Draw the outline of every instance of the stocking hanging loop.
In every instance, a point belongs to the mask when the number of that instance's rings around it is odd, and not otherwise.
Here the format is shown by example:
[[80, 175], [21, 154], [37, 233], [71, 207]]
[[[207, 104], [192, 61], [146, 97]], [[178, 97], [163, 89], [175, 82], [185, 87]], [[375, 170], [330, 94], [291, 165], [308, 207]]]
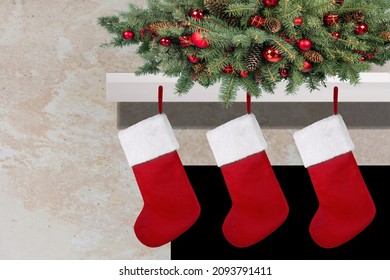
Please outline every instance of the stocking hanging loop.
[[335, 115], [339, 114], [338, 113], [338, 88], [336, 85], [334, 88], [333, 98], [334, 112]]
[[162, 114], [163, 112], [163, 86], [160, 85], [158, 88], [158, 108], [159, 114]]
[[251, 96], [248, 92], [246, 96], [246, 97], [247, 113], [250, 114], [251, 114]]

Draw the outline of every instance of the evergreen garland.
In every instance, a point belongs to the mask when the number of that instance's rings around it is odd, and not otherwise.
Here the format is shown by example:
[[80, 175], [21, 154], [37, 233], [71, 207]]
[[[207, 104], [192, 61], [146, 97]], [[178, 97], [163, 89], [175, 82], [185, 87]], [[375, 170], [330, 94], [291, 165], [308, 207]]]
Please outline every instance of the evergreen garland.
[[247, 0], [147, 0], [147, 8], [141, 8], [131, 3], [128, 10], [113, 16], [100, 17], [97, 22], [112, 35], [112, 40], [102, 45], [108, 47], [125, 47], [132, 44], [138, 45], [138, 53], [146, 62], [135, 72], [140, 75], [162, 73], [171, 77], [178, 77], [176, 88], [177, 94], [186, 94], [196, 82], [206, 87], [221, 81], [220, 98], [226, 107], [235, 99], [237, 90], [241, 88], [255, 96], [261, 95], [262, 91], [272, 93], [279, 82], [286, 79], [286, 94], [297, 92], [300, 85], [305, 84], [312, 90], [316, 90], [330, 76], [336, 76], [353, 84], [359, 83], [359, 73], [370, 70], [372, 64], [383, 65], [390, 59], [390, 0], [277, 0], [269, 1]]

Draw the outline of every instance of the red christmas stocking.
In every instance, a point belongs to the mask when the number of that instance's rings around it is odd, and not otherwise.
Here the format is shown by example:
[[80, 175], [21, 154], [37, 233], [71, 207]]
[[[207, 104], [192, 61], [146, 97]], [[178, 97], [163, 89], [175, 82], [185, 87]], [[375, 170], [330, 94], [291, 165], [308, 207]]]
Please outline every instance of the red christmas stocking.
[[295, 133], [294, 138], [303, 162], [309, 173], [319, 202], [319, 207], [310, 225], [309, 231], [314, 241], [320, 246], [326, 248], [336, 247], [350, 240], [367, 227], [374, 218], [376, 210], [372, 199], [363, 179], [352, 152], [354, 147], [346, 126], [341, 116], [337, 114], [317, 122]]
[[137, 237], [144, 245], [151, 247], [156, 247], [167, 243], [175, 239], [192, 226], [200, 215], [200, 207], [197, 199], [188, 179], [180, 159], [177, 153], [179, 146], [175, 137], [171, 126], [165, 114], [160, 114], [140, 122], [124, 130], [119, 132], [119, 138], [129, 164], [132, 168], [142, 196], [144, 201], [144, 206], [135, 223], [134, 230]]
[[227, 240], [236, 247], [248, 247], [262, 240], [279, 227], [286, 219], [289, 209], [283, 193], [275, 176], [265, 151], [267, 146], [259, 125], [253, 114], [248, 114], [231, 121], [207, 133], [207, 137], [218, 166], [220, 167], [232, 201], [232, 206], [223, 224], [222, 230]]

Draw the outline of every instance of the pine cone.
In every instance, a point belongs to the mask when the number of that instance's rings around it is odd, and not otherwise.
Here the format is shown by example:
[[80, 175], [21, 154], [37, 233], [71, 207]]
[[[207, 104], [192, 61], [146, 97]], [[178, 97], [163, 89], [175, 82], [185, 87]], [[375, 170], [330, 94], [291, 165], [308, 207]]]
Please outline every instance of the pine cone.
[[174, 24], [167, 22], [154, 22], [156, 23], [151, 23], [149, 26], [150, 28], [153, 32], [157, 32], [157, 34], [160, 29], [165, 29], [170, 28], [175, 26]]
[[251, 48], [247, 54], [245, 61], [245, 66], [247, 70], [251, 72], [255, 70], [260, 67], [262, 53], [262, 49], [261, 45], [255, 45], [252, 49]]
[[281, 30], [281, 25], [280, 21], [275, 18], [271, 18], [273, 17], [269, 18], [266, 18], [264, 22], [264, 28], [271, 32], [271, 33], [275, 33]]
[[264, 82], [264, 78], [263, 74], [259, 71], [256, 71], [255, 73], [255, 77], [256, 81], [260, 84]]
[[211, 14], [217, 17], [219, 17], [224, 14], [229, 4], [229, 1], [227, 0], [204, 0], [204, 4], [206, 8], [210, 13]]
[[348, 23], [352, 22], [357, 23], [363, 22], [365, 18], [365, 17], [362, 11], [358, 11], [356, 12], [355, 12], [343, 15], [343, 21]]
[[193, 66], [194, 72], [198, 74], [202, 72], [206, 69], [206, 63], [202, 62], [204, 63], [198, 63]]
[[323, 62], [324, 59], [322, 55], [319, 53], [315, 51], [311, 50], [307, 51], [304, 51], [303, 54], [304, 58], [309, 61], [314, 63], [318, 63]]
[[210, 13], [212, 15], [221, 19], [225, 21], [230, 25], [236, 26], [240, 25], [241, 19], [238, 17], [231, 16], [226, 12], [228, 8], [229, 4], [229, 0], [204, 0], [204, 4], [206, 8]]
[[390, 31], [383, 31], [385, 32], [381, 32], [380, 35], [380, 36], [386, 40], [388, 42], [390, 42]]

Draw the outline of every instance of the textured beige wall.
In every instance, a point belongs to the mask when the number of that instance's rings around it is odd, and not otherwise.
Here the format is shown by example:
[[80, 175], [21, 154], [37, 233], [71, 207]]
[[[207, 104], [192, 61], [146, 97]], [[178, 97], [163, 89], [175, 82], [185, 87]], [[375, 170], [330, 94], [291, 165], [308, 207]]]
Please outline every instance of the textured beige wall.
[[[134, 236], [132, 225], [142, 206], [141, 198], [130, 169], [127, 165], [116, 136], [116, 105], [105, 101], [105, 72], [132, 72], [139, 61], [135, 55], [134, 48], [122, 49], [100, 49], [99, 44], [109, 38], [104, 30], [96, 25], [96, 17], [126, 9], [129, 1], [123, 0], [1, 0], [0, 6], [0, 259], [169, 259], [169, 245], [154, 249], [149, 249], [140, 244]], [[368, 131], [350, 131], [357, 145], [357, 159], [363, 164], [390, 163], [390, 150], [388, 129]], [[182, 146], [180, 153], [185, 164], [214, 164], [203, 130], [177, 130], [178, 139]], [[290, 130], [271, 130], [264, 131], [271, 148], [269, 153], [272, 164], [301, 164], [292, 140]], [[374, 150], [378, 143], [384, 147], [382, 151]], [[390, 65], [386, 66], [376, 71], [389, 71]], [[133, 2], [143, 4], [142, 0]]]
[[134, 70], [134, 51], [100, 48], [99, 44], [109, 38], [106, 32], [96, 24], [97, 17], [126, 9], [128, 1], [118, 0], [88, 0], [84, 1], [68, 0], [1, 0], [0, 5], [0, 215], [0, 259], [114, 259], [169, 258], [169, 246], [156, 249], [147, 249], [136, 240], [132, 228], [137, 213], [142, 206], [140, 196], [117, 140], [116, 117], [116, 105], [105, 101], [105, 72], [128, 72]]

